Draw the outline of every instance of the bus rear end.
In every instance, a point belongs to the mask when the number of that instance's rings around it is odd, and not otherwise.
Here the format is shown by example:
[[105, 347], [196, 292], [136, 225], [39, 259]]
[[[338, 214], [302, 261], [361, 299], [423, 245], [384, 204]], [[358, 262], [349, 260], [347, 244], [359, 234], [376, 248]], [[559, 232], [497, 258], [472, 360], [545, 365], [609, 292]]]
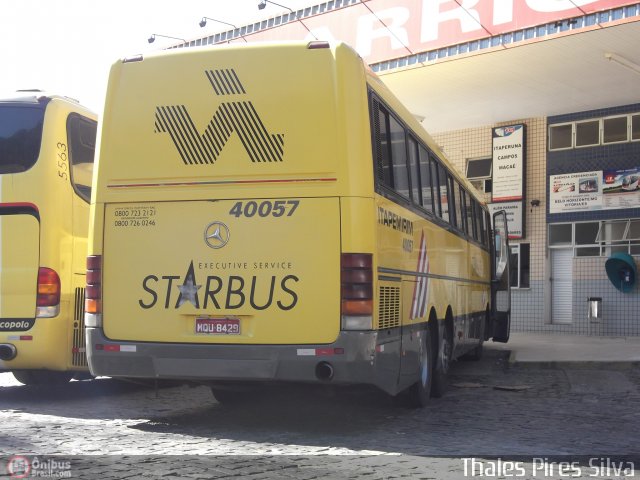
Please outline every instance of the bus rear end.
[[[74, 370], [87, 371], [82, 330], [82, 297], [84, 277], [80, 259], [86, 256], [89, 198], [79, 198], [77, 192], [91, 187], [90, 173], [83, 176], [86, 165], [92, 164], [95, 139], [95, 116], [70, 99], [23, 92], [15, 98], [0, 100], [0, 370], [12, 371], [19, 381], [29, 384], [48, 384], [71, 379]], [[82, 145], [81, 136], [86, 140], [88, 130], [91, 146]], [[83, 135], [74, 135], [69, 132], [83, 131]], [[74, 156], [71, 160], [72, 143]]]
[[[87, 277], [86, 321], [90, 369], [96, 375], [190, 379], [203, 382], [290, 381], [334, 381], [342, 384], [372, 379], [371, 362], [376, 346], [372, 331], [372, 251], [374, 226], [371, 172], [343, 160], [350, 155], [360, 156], [368, 165], [371, 158], [363, 64], [349, 47], [310, 43], [279, 47], [255, 46], [187, 50], [127, 59], [112, 66], [102, 127]], [[346, 238], [353, 227], [371, 233], [359, 243]], [[369, 213], [352, 218], [365, 204]]]

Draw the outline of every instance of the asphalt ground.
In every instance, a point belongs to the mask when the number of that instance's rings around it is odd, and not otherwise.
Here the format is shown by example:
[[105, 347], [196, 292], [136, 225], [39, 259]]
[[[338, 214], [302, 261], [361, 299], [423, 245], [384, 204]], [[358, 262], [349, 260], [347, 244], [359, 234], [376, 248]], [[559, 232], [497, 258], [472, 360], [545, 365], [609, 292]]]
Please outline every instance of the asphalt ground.
[[640, 460], [640, 368], [636, 362], [616, 363], [517, 364], [509, 361], [512, 356], [509, 350], [486, 349], [480, 362], [454, 362], [446, 394], [423, 409], [412, 409], [370, 388], [332, 388], [322, 385], [279, 386], [252, 391], [240, 403], [219, 404], [205, 386], [163, 384], [159, 388], [105, 378], [71, 383], [59, 388], [45, 390], [18, 385], [7, 372], [0, 376], [0, 477], [5, 463], [9, 468], [31, 465], [30, 477], [48, 474], [50, 478], [361, 478], [372, 479], [395, 478], [639, 478]]

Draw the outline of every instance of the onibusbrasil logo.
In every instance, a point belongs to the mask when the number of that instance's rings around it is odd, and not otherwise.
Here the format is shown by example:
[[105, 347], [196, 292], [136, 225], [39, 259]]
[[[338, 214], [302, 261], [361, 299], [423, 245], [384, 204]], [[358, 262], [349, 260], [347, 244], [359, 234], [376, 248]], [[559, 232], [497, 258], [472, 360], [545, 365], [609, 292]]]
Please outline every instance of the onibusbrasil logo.
[[15, 455], [10, 457], [7, 463], [7, 471], [11, 478], [21, 479], [26, 478], [71, 478], [71, 462], [68, 460], [53, 458], [29, 457], [21, 455]]

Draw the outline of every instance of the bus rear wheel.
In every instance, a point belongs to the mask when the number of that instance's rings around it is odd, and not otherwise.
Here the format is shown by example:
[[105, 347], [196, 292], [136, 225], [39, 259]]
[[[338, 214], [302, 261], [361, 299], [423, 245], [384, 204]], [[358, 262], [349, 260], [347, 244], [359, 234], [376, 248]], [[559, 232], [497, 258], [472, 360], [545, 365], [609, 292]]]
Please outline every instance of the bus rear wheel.
[[428, 403], [431, 396], [431, 392], [434, 368], [432, 364], [433, 358], [430, 328], [426, 328], [423, 332], [424, 338], [422, 345], [423, 348], [420, 357], [420, 377], [418, 381], [408, 389], [407, 396], [410, 406], [417, 408], [425, 407]]
[[443, 335], [439, 350], [435, 355], [436, 361], [434, 366], [433, 383], [431, 393], [433, 397], [438, 398], [443, 396], [447, 387], [448, 374], [453, 355], [453, 344], [452, 331], [449, 325], [445, 324], [444, 326]]
[[73, 378], [75, 372], [50, 371], [44, 370], [22, 370], [20, 371], [13, 371], [12, 374], [17, 381], [25, 385], [32, 386], [44, 386], [49, 387], [66, 384]]

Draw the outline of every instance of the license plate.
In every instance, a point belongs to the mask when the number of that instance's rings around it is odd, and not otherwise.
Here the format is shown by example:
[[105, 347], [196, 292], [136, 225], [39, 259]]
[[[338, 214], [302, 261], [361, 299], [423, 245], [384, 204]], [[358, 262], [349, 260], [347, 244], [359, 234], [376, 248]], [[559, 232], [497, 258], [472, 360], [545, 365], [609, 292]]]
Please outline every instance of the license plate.
[[218, 335], [240, 335], [240, 320], [236, 318], [208, 318], [196, 318], [195, 329], [195, 334]]

